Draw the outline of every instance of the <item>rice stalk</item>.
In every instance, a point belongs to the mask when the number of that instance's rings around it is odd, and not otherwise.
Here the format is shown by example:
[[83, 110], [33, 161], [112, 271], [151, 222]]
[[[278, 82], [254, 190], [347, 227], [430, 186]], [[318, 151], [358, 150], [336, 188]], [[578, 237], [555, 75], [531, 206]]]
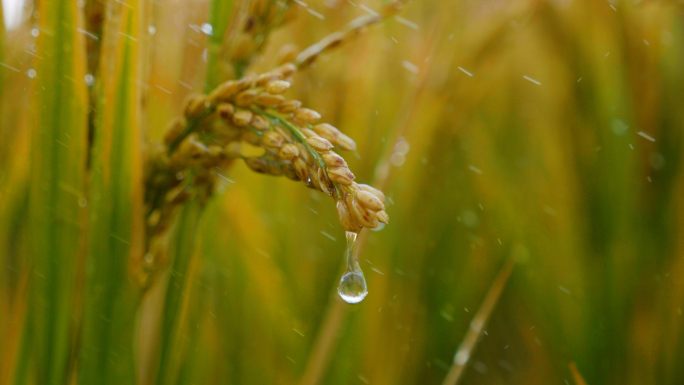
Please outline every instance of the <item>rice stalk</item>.
[[[202, 211], [213, 191], [216, 180], [216, 167], [228, 160], [222, 150], [217, 152], [215, 145], [208, 154], [209, 148], [190, 137], [185, 148], [186, 153], [175, 154], [177, 146], [197, 127], [210, 122], [212, 112], [205, 105], [205, 98], [188, 99], [185, 109], [186, 120], [177, 120], [172, 123], [166, 137], [168, 148], [160, 148], [153, 155], [146, 174], [147, 214], [147, 252], [156, 256], [158, 266], [166, 260], [166, 235], [177, 209], [182, 211], [178, 230], [170, 237], [176, 248], [169, 255], [171, 266], [163, 313], [164, 319], [161, 333], [159, 367], [156, 381], [161, 384], [170, 382], [179, 371], [176, 367], [184, 350], [178, 338], [186, 326], [182, 321], [186, 315], [187, 308], [179, 305], [189, 294], [188, 284], [194, 279], [188, 267], [194, 252], [196, 233]], [[247, 9], [240, 8], [229, 24], [219, 19], [234, 8], [233, 1], [214, 0], [211, 4], [212, 33], [205, 84], [206, 89], [216, 88], [216, 83], [232, 75], [241, 75], [254, 55], [259, 52], [269, 32], [281, 22], [283, 13], [287, 8], [287, 2], [262, 7], [257, 5], [267, 5], [265, 1], [239, 3], [251, 7]], [[257, 29], [249, 31], [254, 40], [224, 37], [242, 29], [246, 20], [244, 10], [248, 16], [259, 20]], [[169, 140], [169, 135], [178, 135], [182, 133], [182, 138]], [[232, 72], [227, 67], [228, 63], [232, 63]], [[238, 44], [252, 41], [256, 44]]]
[[[220, 84], [207, 95], [192, 95], [185, 103], [184, 116], [171, 123], [165, 137], [166, 148], [156, 149], [146, 173], [148, 226], [147, 251], [153, 255], [163, 253], [163, 240], [176, 211], [182, 206], [182, 216], [171, 242], [177, 242], [174, 254], [169, 259], [173, 265], [168, 282], [161, 339], [160, 360], [157, 383], [166, 383], [177, 374], [175, 367], [184, 353], [177, 336], [183, 328], [184, 310], [180, 304], [187, 295], [188, 285], [193, 279], [187, 269], [193, 253], [195, 232], [202, 208], [212, 193], [217, 178], [216, 171], [235, 158], [243, 158], [248, 166], [255, 171], [275, 175], [285, 175], [294, 180], [304, 179], [306, 184], [337, 198], [342, 225], [349, 230], [358, 231], [363, 227], [377, 227], [378, 220], [389, 221], [383, 205], [384, 195], [369, 186], [359, 185], [353, 182], [354, 177], [341, 157], [330, 151], [334, 146], [349, 150], [355, 149], [355, 142], [330, 125], [324, 124], [313, 125], [321, 116], [317, 112], [301, 107], [301, 103], [295, 100], [286, 100], [280, 95], [290, 86], [291, 76], [297, 67], [289, 64], [270, 72]], [[240, 140], [264, 147], [267, 153], [266, 157], [241, 157], [239, 146]], [[212, 83], [214, 74], [207, 73], [207, 84]]]

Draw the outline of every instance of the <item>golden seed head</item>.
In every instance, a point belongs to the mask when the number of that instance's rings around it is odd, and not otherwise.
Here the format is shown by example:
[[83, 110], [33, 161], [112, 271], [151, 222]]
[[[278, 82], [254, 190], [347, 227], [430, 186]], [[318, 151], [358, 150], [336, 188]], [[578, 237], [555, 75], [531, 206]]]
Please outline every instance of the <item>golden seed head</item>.
[[355, 141], [346, 135], [342, 133], [339, 134], [337, 145], [341, 148], [341, 149], [349, 151], [356, 151], [356, 145]]
[[334, 147], [332, 145], [328, 140], [320, 137], [310, 137], [306, 139], [307, 143], [318, 152], [322, 152], [327, 151]]
[[248, 89], [241, 92], [235, 97], [235, 104], [242, 107], [246, 107], [250, 105], [256, 101], [256, 98], [260, 91], [256, 89]]
[[264, 106], [274, 108], [280, 105], [285, 102], [285, 98], [281, 95], [274, 95], [267, 93], [260, 93], [256, 98], [256, 103]]
[[322, 152], [321, 156], [324, 162], [327, 166], [332, 168], [337, 167], [347, 167], [347, 163], [341, 156], [336, 153], [332, 151]]
[[293, 160], [298, 157], [299, 153], [298, 147], [296, 145], [289, 143], [287, 143], [282, 145], [280, 149], [279, 155], [284, 159], [289, 160]]
[[277, 108], [277, 110], [282, 113], [289, 113], [293, 112], [297, 110], [301, 107], [302, 103], [300, 101], [296, 100], [288, 100], [280, 104]]
[[262, 142], [265, 147], [270, 148], [280, 148], [283, 144], [284, 140], [282, 136], [278, 133], [274, 131], [269, 131], [264, 134], [262, 138]]
[[369, 192], [361, 190], [356, 190], [356, 198], [359, 203], [365, 207], [374, 211], [380, 211], [385, 209], [384, 205], [382, 201], [375, 195]]
[[301, 158], [297, 158], [293, 160], [292, 164], [296, 174], [301, 180], [306, 181], [309, 179], [309, 168], [305, 161]]
[[346, 167], [338, 167], [334, 168], [329, 168], [327, 172], [328, 177], [334, 182], [343, 185], [347, 185], [347, 186], [351, 185], [355, 177], [353, 173]]
[[299, 151], [299, 157], [303, 159], [308, 166], [311, 167], [314, 165], [314, 159], [313, 157], [306, 147], [301, 143], [296, 143], [297, 146]]
[[[199, 132], [213, 133], [212, 142], [223, 145], [208, 145], [200, 141], [197, 133], [192, 134], [182, 141], [173, 156], [167, 158], [168, 168], [173, 171], [199, 166], [194, 182], [203, 188], [192, 192], [207, 195], [217, 181], [212, 169], [228, 159], [243, 158], [247, 167], [257, 172], [272, 175], [283, 175], [295, 181], [302, 180], [308, 187], [317, 189], [335, 198], [340, 223], [346, 231], [359, 232], [363, 227], [376, 228], [380, 222], [389, 223], [389, 217], [384, 207], [385, 195], [371, 186], [354, 183], [355, 177], [343, 157], [331, 150], [335, 146], [347, 150], [356, 150], [356, 143], [332, 125], [325, 123], [310, 126], [320, 119], [322, 115], [312, 109], [304, 108], [299, 100], [288, 100], [280, 94], [289, 89], [293, 73], [298, 69], [293, 63], [287, 63], [276, 69], [258, 76], [250, 73], [237, 81], [230, 81], [222, 84], [208, 96], [194, 94], [187, 98], [184, 108], [185, 117], [174, 120], [167, 130], [164, 139], [167, 145], [177, 142], [187, 126], [187, 119], [203, 118]], [[307, 60], [313, 60], [318, 53], [341, 42], [346, 36], [332, 34], [310, 52]], [[271, 125], [270, 118], [259, 112], [252, 112], [248, 107], [253, 105], [268, 109], [272, 108], [285, 115], [283, 123]], [[179, 188], [170, 199], [177, 201], [187, 198]], [[239, 36], [235, 45], [239, 50], [242, 43]], [[303, 134], [307, 143], [299, 141]], [[264, 155], [251, 157], [252, 153]], [[258, 147], [254, 147], [240, 141], [246, 142]], [[179, 181], [173, 186], [181, 186]], [[342, 194], [343, 199], [337, 199]]]
[[321, 115], [317, 112], [313, 110], [306, 108], [298, 108], [294, 113], [295, 118], [300, 121], [304, 123], [313, 123], [317, 121], [321, 118]]
[[355, 186], [354, 186], [363, 191], [366, 191], [371, 193], [381, 200], [380, 201], [384, 203], [386, 198], [383, 192], [373, 187], [366, 184], [359, 184]]
[[382, 210], [376, 213], [378, 221], [383, 223], [388, 224], [389, 222], [389, 217], [386, 211]]
[[274, 94], [281, 94], [285, 92], [291, 85], [289, 82], [282, 80], [273, 80], [268, 83], [266, 87], [266, 91], [269, 93]]
[[232, 117], [235, 112], [235, 108], [232, 104], [228, 103], [222, 103], [218, 105], [217, 109], [219, 116], [223, 119], [227, 121]]
[[237, 110], [239, 111], [235, 112], [232, 118], [234, 124], [240, 127], [244, 127], [248, 125], [252, 119], [253, 115], [251, 111], [247, 110]]
[[270, 126], [270, 122], [267, 118], [263, 116], [258, 114], [254, 114], [250, 122], [250, 126], [254, 128], [259, 131], [263, 131], [268, 130]]

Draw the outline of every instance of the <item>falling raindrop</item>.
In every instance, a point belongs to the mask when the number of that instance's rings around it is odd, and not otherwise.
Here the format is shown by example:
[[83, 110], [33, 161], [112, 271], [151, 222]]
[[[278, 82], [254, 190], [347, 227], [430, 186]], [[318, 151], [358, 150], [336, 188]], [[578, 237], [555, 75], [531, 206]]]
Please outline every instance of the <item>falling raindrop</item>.
[[345, 272], [340, 281], [338, 289], [338, 293], [343, 300], [348, 303], [359, 303], [367, 296], [367, 286], [365, 278], [357, 260], [356, 249], [356, 245], [357, 233], [351, 232], [346, 232], [347, 243], [346, 256], [347, 267]]

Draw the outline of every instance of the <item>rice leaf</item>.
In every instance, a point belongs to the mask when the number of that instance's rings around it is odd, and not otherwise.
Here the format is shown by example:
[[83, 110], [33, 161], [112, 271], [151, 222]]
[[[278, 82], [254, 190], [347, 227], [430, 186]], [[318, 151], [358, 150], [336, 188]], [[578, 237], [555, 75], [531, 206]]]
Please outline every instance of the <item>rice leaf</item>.
[[87, 140], [87, 91], [85, 82], [86, 64], [84, 35], [77, 31], [83, 28], [83, 16], [77, 2], [64, 0], [38, 1], [37, 10], [41, 16], [36, 20], [42, 32], [36, 41], [37, 55], [43, 60], [35, 60], [36, 75], [30, 107], [32, 122], [31, 182], [29, 204], [30, 238], [33, 269], [30, 305], [32, 321], [32, 344], [36, 382], [42, 384], [62, 384], [68, 382], [68, 370], [74, 341], [76, 298], [78, 286], [78, 263], [82, 260], [85, 249], [84, 229], [86, 217], [85, 201]]

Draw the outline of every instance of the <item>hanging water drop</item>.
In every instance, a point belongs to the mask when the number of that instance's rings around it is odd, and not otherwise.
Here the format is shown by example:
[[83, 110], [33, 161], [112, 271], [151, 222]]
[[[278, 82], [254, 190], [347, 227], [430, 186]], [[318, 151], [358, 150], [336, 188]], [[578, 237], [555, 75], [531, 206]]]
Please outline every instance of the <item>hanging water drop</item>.
[[359, 303], [367, 296], [367, 285], [362, 271], [358, 263], [356, 252], [356, 243], [357, 233], [351, 232], [346, 232], [347, 243], [346, 256], [347, 267], [345, 272], [340, 281], [338, 289], [338, 293], [343, 300], [348, 303]]

